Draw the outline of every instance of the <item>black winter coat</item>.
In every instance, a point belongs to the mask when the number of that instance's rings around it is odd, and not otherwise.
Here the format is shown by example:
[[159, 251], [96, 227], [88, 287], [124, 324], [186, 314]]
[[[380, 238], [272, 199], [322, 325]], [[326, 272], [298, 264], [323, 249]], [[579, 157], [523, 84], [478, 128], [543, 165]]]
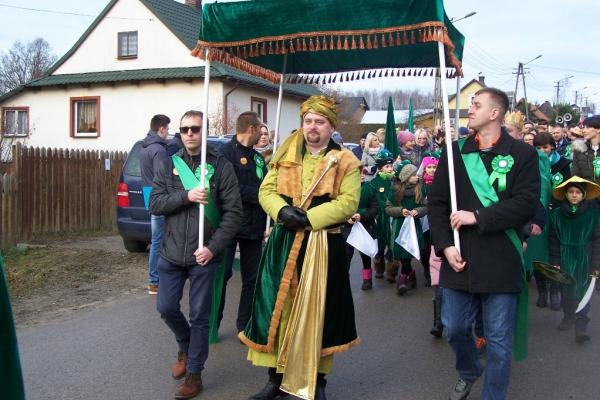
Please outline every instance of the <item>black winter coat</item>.
[[600, 155], [600, 148], [596, 153], [592, 148], [590, 142], [577, 139], [571, 143], [571, 147], [573, 158], [572, 168], [571, 171], [573, 176], [577, 176], [591, 181], [597, 184], [600, 184], [600, 178], [595, 178], [594, 171], [592, 163], [595, 157]]
[[[257, 240], [262, 240], [266, 226], [266, 214], [261, 207], [258, 200], [258, 194], [262, 181], [257, 177], [256, 170], [255, 156], [260, 157], [263, 161], [263, 177], [267, 175], [268, 170], [263, 156], [251, 147], [247, 147], [240, 144], [234, 135], [231, 141], [222, 146], [220, 150], [224, 157], [232, 163], [239, 186], [239, 190], [242, 201], [244, 215], [242, 224], [236, 238], [240, 239]], [[244, 160], [245, 164], [241, 161]]]
[[152, 186], [153, 179], [160, 166], [168, 158], [166, 150], [167, 141], [159, 136], [156, 132], [151, 130], [149, 131], [142, 144], [142, 149], [139, 156], [143, 186]]
[[[443, 255], [443, 249], [454, 245], [452, 232], [449, 221], [450, 209], [450, 195], [448, 173], [447, 154], [444, 148], [428, 198], [429, 221], [433, 244], [437, 253], [442, 259], [440, 286], [475, 293], [513, 293], [521, 291], [521, 258], [504, 231], [513, 227], [520, 236], [523, 227], [532, 218], [540, 198], [540, 176], [537, 153], [533, 147], [512, 138], [503, 128], [501, 135], [496, 145], [487, 152], [480, 152], [473, 135], [467, 138], [462, 149], [462, 153], [479, 152], [488, 173], [492, 172], [491, 163], [496, 154], [506, 155], [510, 154], [514, 159], [514, 165], [506, 177], [506, 189], [498, 194], [500, 202], [484, 208], [472, 186], [456, 142], [453, 142], [458, 210], [463, 210], [475, 212], [477, 224], [473, 226], [465, 226], [460, 229], [461, 254], [466, 263], [465, 269], [457, 273], [452, 269]], [[493, 188], [497, 191], [497, 182]]]
[[[161, 256], [171, 263], [181, 266], [192, 266], [197, 264], [193, 254], [198, 248], [199, 216], [199, 208], [197, 204], [189, 201], [185, 190], [178, 175], [173, 174], [174, 168], [172, 159], [168, 158], [166, 162], [160, 167], [153, 183], [149, 208], [152, 215], [166, 215], [165, 231], [161, 247]], [[207, 162], [213, 166], [215, 171], [210, 181], [210, 191], [212, 198], [220, 212], [221, 220], [217, 230], [212, 228], [209, 222], [205, 217], [204, 231], [205, 245], [214, 255], [218, 259], [224, 250], [234, 238], [242, 222], [242, 205], [237, 182], [231, 163], [210, 146], [207, 147]], [[191, 157], [185, 153], [185, 149], [181, 149], [177, 154], [182, 157], [193, 171], [200, 164], [200, 155]]]

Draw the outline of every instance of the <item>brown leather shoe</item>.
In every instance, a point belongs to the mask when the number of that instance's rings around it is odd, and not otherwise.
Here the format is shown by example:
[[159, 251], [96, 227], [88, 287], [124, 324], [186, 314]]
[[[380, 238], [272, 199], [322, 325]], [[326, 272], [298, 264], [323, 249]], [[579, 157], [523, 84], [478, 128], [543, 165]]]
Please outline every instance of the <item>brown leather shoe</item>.
[[200, 373], [186, 373], [185, 379], [177, 388], [175, 394], [175, 399], [190, 399], [198, 395], [202, 389], [202, 382]]
[[172, 368], [172, 377], [177, 380], [181, 379], [182, 378], [186, 375], [186, 368], [188, 356], [187, 353], [185, 353], [180, 351], [177, 356], [177, 360], [174, 364]]

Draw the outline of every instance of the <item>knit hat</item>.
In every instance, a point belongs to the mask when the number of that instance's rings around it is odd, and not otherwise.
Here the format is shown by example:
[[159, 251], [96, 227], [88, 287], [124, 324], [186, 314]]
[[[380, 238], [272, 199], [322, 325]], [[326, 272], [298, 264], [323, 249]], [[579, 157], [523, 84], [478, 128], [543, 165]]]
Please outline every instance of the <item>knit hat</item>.
[[423, 171], [430, 165], [438, 165], [439, 161], [438, 159], [432, 156], [425, 156], [427, 157], [423, 157], [420, 168], [419, 169]]
[[401, 184], [407, 182], [409, 178], [417, 173], [417, 167], [412, 164], [408, 163], [406, 164], [401, 164], [397, 167], [397, 171], [396, 175]]
[[397, 136], [399, 145], [404, 146], [407, 142], [413, 140], [414, 142], [414, 136], [410, 131], [406, 130], [402, 131], [400, 131]]

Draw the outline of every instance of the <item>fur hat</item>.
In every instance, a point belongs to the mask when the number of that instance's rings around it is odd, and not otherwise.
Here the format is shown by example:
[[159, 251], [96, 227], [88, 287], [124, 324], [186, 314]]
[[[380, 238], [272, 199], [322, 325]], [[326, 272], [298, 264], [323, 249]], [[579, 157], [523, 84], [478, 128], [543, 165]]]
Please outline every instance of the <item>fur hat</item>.
[[401, 164], [398, 166], [396, 175], [400, 183], [404, 183], [408, 181], [409, 178], [417, 173], [417, 167], [412, 164], [408, 163], [406, 164]]
[[414, 142], [414, 136], [410, 131], [406, 130], [398, 132], [397, 139], [398, 137], [398, 143], [400, 146], [404, 146], [408, 141], [413, 140]]

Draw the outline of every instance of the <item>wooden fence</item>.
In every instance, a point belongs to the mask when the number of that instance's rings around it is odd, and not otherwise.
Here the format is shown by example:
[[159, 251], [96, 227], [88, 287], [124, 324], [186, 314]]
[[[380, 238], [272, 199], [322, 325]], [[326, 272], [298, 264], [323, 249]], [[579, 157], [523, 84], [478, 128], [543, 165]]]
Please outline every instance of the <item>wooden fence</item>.
[[33, 148], [18, 144], [13, 149], [13, 167], [10, 172], [0, 176], [0, 248], [6, 249], [20, 242], [29, 240], [36, 236], [62, 232], [70, 232], [114, 229], [116, 225], [116, 195], [119, 177], [127, 153], [119, 152], [61, 149]]

